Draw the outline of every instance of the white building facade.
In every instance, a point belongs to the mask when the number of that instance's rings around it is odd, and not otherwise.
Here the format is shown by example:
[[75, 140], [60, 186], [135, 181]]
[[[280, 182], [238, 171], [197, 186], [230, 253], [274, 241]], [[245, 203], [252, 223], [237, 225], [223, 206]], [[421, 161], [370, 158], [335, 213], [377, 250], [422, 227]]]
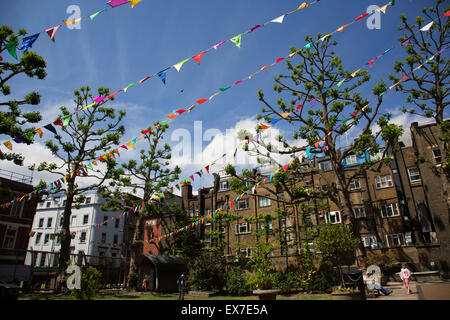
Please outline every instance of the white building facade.
[[[79, 209], [72, 207], [72, 211], [70, 225], [70, 231], [72, 235], [71, 247], [71, 255], [86, 256], [106, 257], [113, 258], [118, 263], [121, 256], [121, 245], [123, 241], [123, 230], [125, 217], [121, 217], [122, 212], [101, 211], [101, 207], [106, 201], [95, 191], [85, 193], [85, 201], [81, 204]], [[61, 230], [63, 222], [64, 207], [66, 202], [66, 198], [63, 194], [59, 195], [55, 194], [48, 197], [38, 204], [32, 225], [32, 229], [28, 246], [28, 250], [39, 252], [35, 258], [34, 266], [39, 267], [54, 267], [58, 265], [58, 262], [54, 255], [45, 252], [59, 253], [61, 245], [61, 240], [59, 234]], [[28, 254], [25, 264], [30, 265], [32, 260]], [[93, 257], [88, 257], [92, 261]]]

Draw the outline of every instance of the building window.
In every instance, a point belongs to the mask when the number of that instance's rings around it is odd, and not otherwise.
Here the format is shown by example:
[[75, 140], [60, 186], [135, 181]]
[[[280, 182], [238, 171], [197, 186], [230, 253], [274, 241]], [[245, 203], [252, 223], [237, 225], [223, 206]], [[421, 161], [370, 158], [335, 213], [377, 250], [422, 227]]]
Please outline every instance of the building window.
[[101, 241], [102, 243], [106, 243], [106, 238], [107, 234], [106, 233], [102, 233], [101, 237]]
[[409, 179], [411, 183], [418, 182], [422, 181], [421, 180], [420, 173], [417, 167], [407, 168], [408, 171]]
[[76, 218], [78, 218], [76, 216], [72, 216], [71, 219], [71, 224], [69, 225], [74, 226], [76, 222]]
[[319, 163], [319, 168], [324, 171], [332, 170], [332, 168], [331, 161], [329, 160], [325, 161]]
[[357, 164], [358, 162], [356, 155], [351, 155], [346, 157], [346, 165], [350, 165]]
[[332, 212], [328, 212], [325, 217], [327, 223], [330, 222], [328, 223], [334, 224], [341, 223], [341, 220], [340, 211], [330, 211]]
[[[118, 244], [118, 236], [116, 233], [113, 238], [113, 242], [114, 244]], [[149, 239], [153, 239], [153, 237], [151, 234], [152, 237]]]
[[432, 149], [432, 153], [434, 158], [435, 164], [441, 164], [442, 162], [442, 154], [440, 149], [438, 148], [434, 148], [436, 149]]
[[359, 208], [354, 208], [354, 212], [355, 218], [365, 218], [366, 216], [365, 208], [363, 207]]
[[377, 189], [389, 187], [392, 187], [393, 185], [392, 179], [390, 175], [387, 175], [383, 176], [378, 176], [375, 178], [376, 186]]
[[382, 217], [386, 218], [389, 217], [393, 217], [401, 215], [399, 213], [399, 212], [397, 203], [392, 203], [390, 204], [382, 205], [381, 207]]
[[249, 199], [241, 199], [236, 202], [236, 210], [244, 210], [249, 208]]
[[49, 234], [45, 234], [44, 239], [44, 244], [48, 244], [49, 240]]
[[44, 223], [44, 219], [42, 218], [40, 218], [39, 221], [38, 227], [41, 228], [43, 227]]
[[389, 234], [391, 235], [386, 235], [388, 246], [389, 247], [398, 247], [403, 246], [404, 242], [403, 241], [403, 235], [401, 234]]
[[51, 204], [51, 202], [47, 202], [46, 204], [46, 208], [49, 208]]
[[15, 227], [8, 226], [4, 237], [3, 248], [7, 249], [11, 249], [14, 248], [17, 230]]
[[65, 217], [61, 217], [60, 220], [59, 226], [62, 227], [63, 226], [64, 218]]
[[25, 204], [26, 201], [23, 201], [19, 202], [15, 202], [12, 206], [10, 213], [11, 216], [16, 217], [21, 217], [22, 215]]
[[52, 226], [52, 218], [48, 218], [47, 221], [47, 228], [51, 228]]
[[63, 200], [63, 202], [62, 206], [65, 207], [67, 202], [67, 200]]
[[352, 180], [350, 183], [350, 190], [357, 190], [361, 189], [360, 183], [359, 179], [357, 180]]
[[90, 204], [91, 202], [91, 197], [87, 197], [86, 200], [86, 204]]
[[239, 223], [235, 225], [235, 233], [236, 235], [243, 234], [247, 234], [251, 232], [251, 225], [248, 223]]
[[81, 243], [85, 243], [86, 241], [86, 232], [81, 232], [79, 242]]
[[37, 246], [40, 242], [42, 233], [36, 233], [35, 245], [36, 244]]
[[107, 226], [105, 225], [107, 225], [108, 217], [109, 216], [104, 216], [103, 219], [103, 225]]
[[[267, 222], [267, 226], [269, 231], [273, 229], [273, 225], [272, 221], [268, 221], [270, 222]], [[263, 230], [264, 230], [264, 229], [266, 222], [260, 222], [260, 229]]]
[[46, 255], [45, 253], [41, 253], [40, 262], [39, 266], [41, 266], [41, 267], [45, 265]]
[[252, 255], [252, 249], [250, 248], [240, 248], [239, 250], [239, 254], [244, 256], [246, 258], [250, 258]]
[[223, 191], [228, 190], [229, 186], [228, 181], [220, 181], [219, 186], [219, 191]]
[[83, 225], [89, 224], [88, 223], [89, 215], [84, 215], [83, 218]]
[[265, 197], [259, 197], [258, 199], [259, 203], [259, 207], [269, 207], [271, 204], [271, 200], [269, 198]]
[[364, 246], [365, 247], [371, 247], [375, 244], [376, 246], [377, 242], [376, 236], [362, 236], [361, 239]]
[[120, 221], [121, 220], [117, 219], [115, 221], [115, 228], [119, 228]]

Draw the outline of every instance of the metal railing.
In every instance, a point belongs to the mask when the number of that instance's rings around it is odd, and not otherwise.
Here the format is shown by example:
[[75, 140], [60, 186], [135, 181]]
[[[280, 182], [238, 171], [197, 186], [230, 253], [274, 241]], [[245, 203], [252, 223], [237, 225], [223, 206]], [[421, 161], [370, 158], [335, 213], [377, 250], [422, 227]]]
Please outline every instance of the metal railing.
[[30, 176], [11, 171], [2, 169], [0, 169], [0, 177], [11, 181], [19, 182], [28, 184], [32, 184], [33, 178], [32, 174], [31, 176]]

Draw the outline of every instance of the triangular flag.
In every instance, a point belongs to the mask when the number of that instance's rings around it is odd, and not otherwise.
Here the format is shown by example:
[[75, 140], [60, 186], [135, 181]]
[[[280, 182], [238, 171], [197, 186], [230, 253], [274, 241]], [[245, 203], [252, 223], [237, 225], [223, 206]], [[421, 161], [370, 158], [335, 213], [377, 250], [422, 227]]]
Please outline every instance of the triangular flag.
[[74, 20], [69, 21], [63, 20], [63, 21], [66, 25], [67, 26], [72, 25], [76, 23], [81, 21], [83, 18], [79, 18]]
[[299, 10], [300, 10], [309, 6], [311, 5], [305, 2], [304, 2], [296, 9]]
[[442, 17], [450, 17], [450, 11], [447, 11], [446, 13], [441, 16]]
[[281, 61], [285, 59], [286, 58], [278, 58], [275, 62], [275, 63], [279, 63]]
[[223, 92], [229, 89], [230, 88], [232, 87], [230, 86], [222, 88], [219, 88], [219, 90]]
[[241, 40], [242, 34], [239, 34], [239, 35], [232, 38], [229, 40], [232, 42], [238, 47], [240, 48], [241, 44]]
[[332, 33], [330, 33], [326, 35], [319, 39], [322, 41], [324, 41], [324, 40], [332, 35]]
[[37, 39], [39, 37], [40, 33], [38, 33], [31, 36], [26, 37], [22, 39], [22, 44], [20, 48], [18, 49], [20, 50], [24, 52], [25, 52], [30, 48], [31, 48], [33, 44]]
[[63, 127], [63, 123], [62, 123], [61, 119], [58, 119], [52, 123], [55, 125], [57, 125]]
[[103, 100], [107, 98], [108, 97], [102, 97], [100, 96], [94, 99], [94, 101], [98, 103]]
[[180, 115], [185, 112], [187, 111], [185, 110], [181, 109], [174, 112], [178, 113]]
[[210, 100], [216, 96], [217, 95], [221, 93], [219, 92], [216, 93], [211, 96], [210, 96], [208, 100]]
[[232, 85], [235, 86], [243, 81], [244, 80], [240, 80], [236, 82]]
[[370, 14], [366, 13], [364, 14], [363, 14], [358, 17], [354, 20], [355, 22], [369, 15]]
[[10, 54], [16, 59], [17, 59], [16, 49], [17, 45], [17, 42], [15, 41], [11, 41], [6, 44], [5, 47]]
[[314, 98], [310, 101], [310, 106], [312, 106], [316, 103], [317, 99], [316, 97]]
[[133, 7], [138, 3], [142, 1], [143, 0], [130, 0], [131, 4], [131, 8], [135, 8]]
[[356, 70], [355, 72], [353, 72], [351, 76], [353, 77], [357, 76], [355, 75], [362, 69], [360, 69]]
[[195, 101], [199, 104], [201, 104], [209, 100], [207, 99], [202, 99]]
[[259, 70], [262, 71], [270, 67], [271, 67], [271, 65], [267, 65], [263, 67]]
[[132, 83], [130, 84], [122, 90], [125, 92], [127, 92], [128, 88], [135, 85], [137, 83]]
[[92, 21], [95, 17], [96, 17], [101, 13], [107, 9], [102, 9], [104, 10], [101, 10], [93, 14], [92, 14], [89, 16]]
[[408, 46], [410, 41], [413, 36], [408, 37], [407, 39], [402, 42], [401, 43], [402, 46], [406, 47]]
[[298, 105], [295, 110], [295, 111], [299, 111], [297, 110], [301, 108], [305, 105], [302, 104], [300, 105]]
[[138, 83], [140, 84], [152, 77], [153, 75], [149, 76], [147, 76], [139, 81]]
[[164, 84], [166, 84], [166, 73], [168, 69], [169, 69], [171, 68], [167, 68], [163, 70], [158, 73], [158, 75]]
[[370, 69], [371, 67], [372, 69], [373, 63], [379, 58], [377, 57], [367, 63], [368, 64], [370, 65]]
[[288, 165], [287, 164], [283, 166], [283, 169], [286, 173], [287, 171], [287, 169]]
[[208, 164], [205, 168], [208, 174], [209, 174], [209, 166]]
[[285, 118], [291, 114], [292, 113], [288, 112], [286, 113], [282, 113], [279, 115], [283, 118]]
[[389, 3], [385, 5], [378, 10], [381, 11], [385, 14], [386, 12], [387, 7], [390, 5]]
[[269, 129], [270, 127], [263, 124], [262, 123], [259, 127], [263, 130]]
[[67, 117], [66, 115], [63, 119], [63, 125], [64, 127], [67, 126], [71, 119], [71, 117], [69, 114]]
[[211, 47], [214, 48], [216, 51], [217, 49], [217, 48], [227, 42], [225, 41], [223, 41]]
[[256, 25], [250, 29], [248, 33], [250, 33], [257, 29], [258, 28], [263, 27], [263, 25]]
[[41, 129], [39, 128], [34, 131], [34, 132], [38, 133], [40, 136], [41, 139], [43, 137], [43, 133]]
[[342, 26], [335, 31], [338, 31], [343, 32], [343, 29], [349, 26], [348, 24]]
[[174, 115], [168, 115], [167, 118], [172, 119], [178, 116]]
[[12, 150], [12, 143], [10, 141], [6, 141], [5, 143], [4, 141], [4, 145], [10, 150]]
[[133, 141], [130, 141], [125, 144], [131, 147], [131, 148], [136, 149], [134, 146]]
[[282, 23], [284, 19], [285, 15], [283, 15], [270, 21], [271, 22]]
[[56, 135], [57, 133], [56, 129], [51, 125], [53, 124], [49, 124], [43, 127], [46, 128], [48, 130], [52, 132]]
[[434, 21], [431, 22], [427, 24], [427, 25], [420, 29], [420, 31], [426, 31], [431, 30], [429, 29], [433, 26], [434, 22]]
[[178, 71], [179, 72], [183, 64], [189, 60], [191, 58], [188, 58], [172, 66]]
[[311, 47], [312, 43], [313, 42], [311, 42], [307, 44], [302, 48], [306, 48], [306, 49]]
[[206, 52], [207, 51], [204, 51], [192, 57], [192, 59], [194, 59], [199, 65], [200, 63], [200, 61], [202, 57]]
[[121, 5], [125, 4], [129, 2], [129, 0], [111, 0], [106, 3], [111, 6], [113, 8], [114, 8]]
[[52, 28], [46, 29], [45, 31], [49, 36], [52, 41], [55, 42], [55, 34], [57, 30], [61, 27], [61, 25], [57, 25], [59, 26], [56, 26]]

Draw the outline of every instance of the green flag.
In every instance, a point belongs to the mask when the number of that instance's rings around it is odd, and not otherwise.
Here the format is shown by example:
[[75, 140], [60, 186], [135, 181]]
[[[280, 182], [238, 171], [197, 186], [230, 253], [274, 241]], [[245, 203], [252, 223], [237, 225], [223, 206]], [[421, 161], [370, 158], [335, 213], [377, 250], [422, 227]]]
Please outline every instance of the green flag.
[[102, 10], [97, 12], [91, 15], [90, 16], [91, 21], [92, 20], [96, 17], [101, 13], [106, 10], [104, 9]]
[[232, 87], [230, 86], [222, 88], [218, 89], [221, 90], [223, 92], [229, 89], [230, 88]]
[[242, 34], [239, 34], [239, 35], [230, 39], [230, 41], [232, 41], [236, 46], [240, 48], [241, 44], [241, 40]]
[[343, 84], [346, 79], [344, 79], [340, 81], [337, 85], [339, 87]]
[[70, 121], [71, 120], [70, 115], [68, 115], [64, 117], [63, 124], [64, 127], [67, 126]]
[[11, 41], [13, 42], [8, 42], [5, 46], [5, 47], [12, 56], [17, 60], [17, 56], [16, 52], [17, 42], [15, 41]]
[[309, 43], [302, 48], [310, 48], [312, 44], [312, 42]]

